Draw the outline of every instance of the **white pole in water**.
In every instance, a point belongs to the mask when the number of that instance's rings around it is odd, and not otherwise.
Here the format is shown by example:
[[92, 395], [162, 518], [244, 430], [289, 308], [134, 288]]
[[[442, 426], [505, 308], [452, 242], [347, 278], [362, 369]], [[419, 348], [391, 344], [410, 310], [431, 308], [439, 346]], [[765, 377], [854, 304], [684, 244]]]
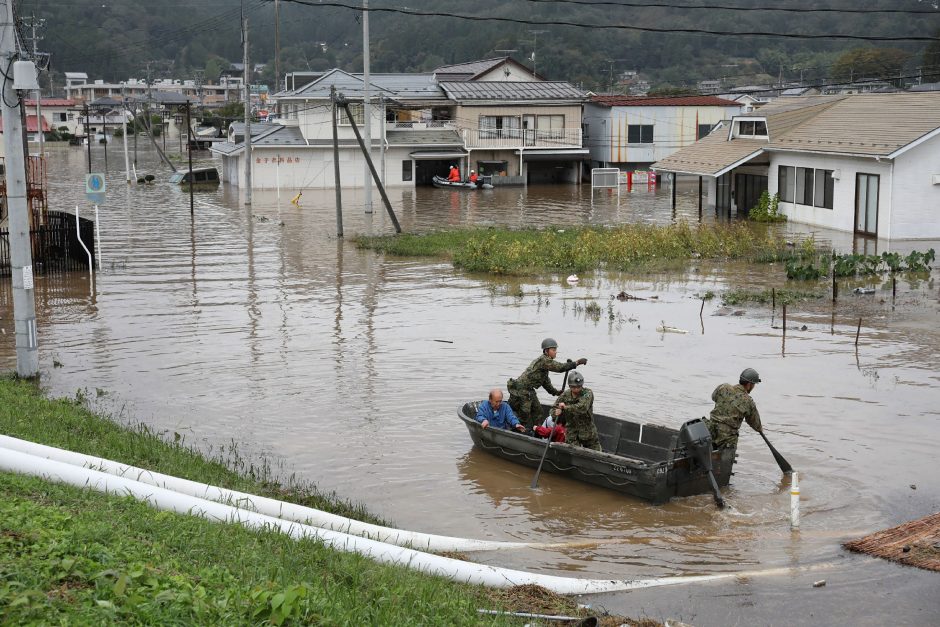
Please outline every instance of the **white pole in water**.
[[99, 272], [102, 267], [102, 254], [100, 240], [100, 231], [99, 208], [99, 204], [94, 204], [95, 212], [95, 224], [96, 254]]
[[790, 514], [791, 530], [798, 530], [800, 523], [800, 514], [799, 510], [800, 492], [798, 480], [798, 474], [795, 470], [791, 475], [790, 504]]

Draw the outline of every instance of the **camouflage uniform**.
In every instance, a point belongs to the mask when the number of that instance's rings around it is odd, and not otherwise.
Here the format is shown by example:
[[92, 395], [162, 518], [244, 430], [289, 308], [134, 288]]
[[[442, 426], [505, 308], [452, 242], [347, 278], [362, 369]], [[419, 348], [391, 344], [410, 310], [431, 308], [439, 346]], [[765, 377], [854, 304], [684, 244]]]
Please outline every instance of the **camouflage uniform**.
[[569, 389], [557, 398], [553, 408], [557, 407], [559, 403], [564, 403], [565, 407], [559, 418], [565, 422], [566, 428], [566, 443], [600, 451], [601, 447], [596, 428], [593, 421], [593, 392], [588, 388], [582, 388], [580, 394], [576, 397]]
[[576, 364], [572, 362], [566, 364], [550, 358], [544, 354], [534, 360], [518, 378], [507, 380], [507, 388], [510, 394], [508, 402], [521, 423], [528, 429], [542, 422], [541, 407], [536, 391], [537, 387], [542, 387], [551, 394], [557, 396], [560, 392], [551, 384], [548, 372], [566, 372], [574, 368]]
[[713, 391], [712, 400], [716, 403], [707, 422], [714, 446], [718, 448], [727, 448], [736, 447], [738, 439], [740, 426], [744, 420], [756, 431], [760, 432], [762, 428], [759, 413], [751, 396], [741, 385], [721, 384]]

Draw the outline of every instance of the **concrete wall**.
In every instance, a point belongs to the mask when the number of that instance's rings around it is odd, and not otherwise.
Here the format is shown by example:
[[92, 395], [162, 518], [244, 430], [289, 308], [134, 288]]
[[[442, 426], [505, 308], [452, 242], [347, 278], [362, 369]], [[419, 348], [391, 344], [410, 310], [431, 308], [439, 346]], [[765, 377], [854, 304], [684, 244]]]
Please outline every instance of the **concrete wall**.
[[[633, 164], [647, 164], [666, 158], [681, 148], [696, 142], [699, 124], [716, 124], [723, 119], [729, 119], [740, 112], [740, 107], [702, 106], [642, 106], [608, 107], [586, 102], [584, 112], [584, 122], [587, 126], [588, 135], [583, 144], [591, 149], [591, 161], [604, 164], [628, 163]], [[653, 125], [653, 144], [628, 143], [628, 125]]]
[[940, 137], [935, 137], [902, 154], [895, 160], [891, 202], [892, 210], [890, 218], [890, 235], [884, 236], [896, 239], [940, 239], [940, 185], [932, 182], [933, 175], [940, 176]]
[[[252, 189], [306, 189], [313, 188], [332, 189], [334, 185], [334, 175], [332, 147], [252, 147]], [[348, 149], [340, 150], [340, 169], [342, 188], [364, 187], [364, 158], [358, 147], [354, 150]], [[402, 148], [391, 148], [385, 152], [385, 184], [390, 187], [414, 185], [414, 181], [403, 181], [403, 160], [412, 161], [409, 155], [410, 149]], [[222, 157], [222, 177], [224, 181], [239, 187], [244, 187], [244, 168], [240, 157]], [[373, 156], [375, 166], [381, 177], [382, 169], [379, 151], [374, 151]], [[414, 163], [410, 170], [414, 173]]]
[[[891, 186], [892, 170], [891, 162], [884, 160], [879, 162], [872, 158], [865, 158], [780, 152], [772, 152], [770, 156], [770, 166], [768, 176], [768, 190], [770, 194], [779, 193], [778, 166], [791, 166], [839, 171], [833, 186], [833, 209], [817, 208], [794, 203], [779, 202], [779, 209], [793, 221], [841, 231], [855, 232], [856, 173], [879, 174], [878, 237], [897, 237], [889, 232], [892, 212]], [[908, 207], [901, 210], [907, 213]]]

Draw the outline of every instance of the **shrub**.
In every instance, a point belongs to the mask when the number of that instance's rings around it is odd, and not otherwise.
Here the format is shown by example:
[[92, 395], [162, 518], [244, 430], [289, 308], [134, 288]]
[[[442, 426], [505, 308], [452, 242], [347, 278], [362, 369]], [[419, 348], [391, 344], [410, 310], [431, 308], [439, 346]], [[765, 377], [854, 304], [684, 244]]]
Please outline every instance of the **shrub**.
[[777, 193], [772, 196], [765, 190], [761, 195], [757, 205], [750, 210], [748, 214], [749, 219], [760, 222], [782, 222], [787, 220], [787, 216], [778, 212], [779, 197]]

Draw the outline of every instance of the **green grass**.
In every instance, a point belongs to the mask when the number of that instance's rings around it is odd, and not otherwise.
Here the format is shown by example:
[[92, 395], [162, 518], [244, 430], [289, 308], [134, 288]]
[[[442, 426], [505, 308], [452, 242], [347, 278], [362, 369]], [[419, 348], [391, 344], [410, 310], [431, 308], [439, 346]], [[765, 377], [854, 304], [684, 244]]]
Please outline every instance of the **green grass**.
[[610, 228], [588, 227], [570, 227], [539, 230], [481, 229], [466, 229], [436, 232], [422, 235], [362, 236], [355, 239], [357, 246], [400, 256], [431, 256], [450, 259], [455, 267], [469, 271], [499, 274], [520, 275], [559, 271], [636, 270], [661, 267], [696, 258], [717, 259], [776, 257], [787, 247], [783, 239], [742, 223], [727, 225], [692, 225], [680, 223], [664, 226], [630, 224]]
[[292, 502], [377, 524], [388, 524], [369, 513], [360, 505], [321, 492], [313, 485], [290, 477], [283, 483], [276, 480], [268, 463], [263, 460], [257, 465], [246, 462], [239, 454], [237, 444], [233, 442], [225, 449], [215, 451], [212, 459], [187, 446], [180, 434], [172, 433], [169, 441], [143, 424], [126, 427], [92, 413], [81, 405], [81, 399], [47, 399], [29, 382], [0, 377], [0, 433], [14, 437], [109, 459], [163, 473], [226, 488]]
[[827, 294], [823, 291], [809, 291], [778, 289], [774, 293], [769, 289], [758, 290], [738, 289], [732, 289], [721, 294], [722, 304], [732, 306], [753, 303], [765, 305], [770, 305], [775, 300], [778, 305], [804, 301], [821, 299]]
[[379, 625], [451, 625], [508, 624], [505, 619], [482, 617], [475, 612], [478, 607], [494, 607], [485, 590], [372, 562], [360, 556], [336, 552], [314, 541], [297, 541], [274, 531], [257, 532], [232, 524], [219, 524], [183, 515], [156, 511], [129, 497], [116, 497], [0, 472], [0, 623], [11, 625], [71, 624], [76, 625], [241, 625], [256, 624]]

